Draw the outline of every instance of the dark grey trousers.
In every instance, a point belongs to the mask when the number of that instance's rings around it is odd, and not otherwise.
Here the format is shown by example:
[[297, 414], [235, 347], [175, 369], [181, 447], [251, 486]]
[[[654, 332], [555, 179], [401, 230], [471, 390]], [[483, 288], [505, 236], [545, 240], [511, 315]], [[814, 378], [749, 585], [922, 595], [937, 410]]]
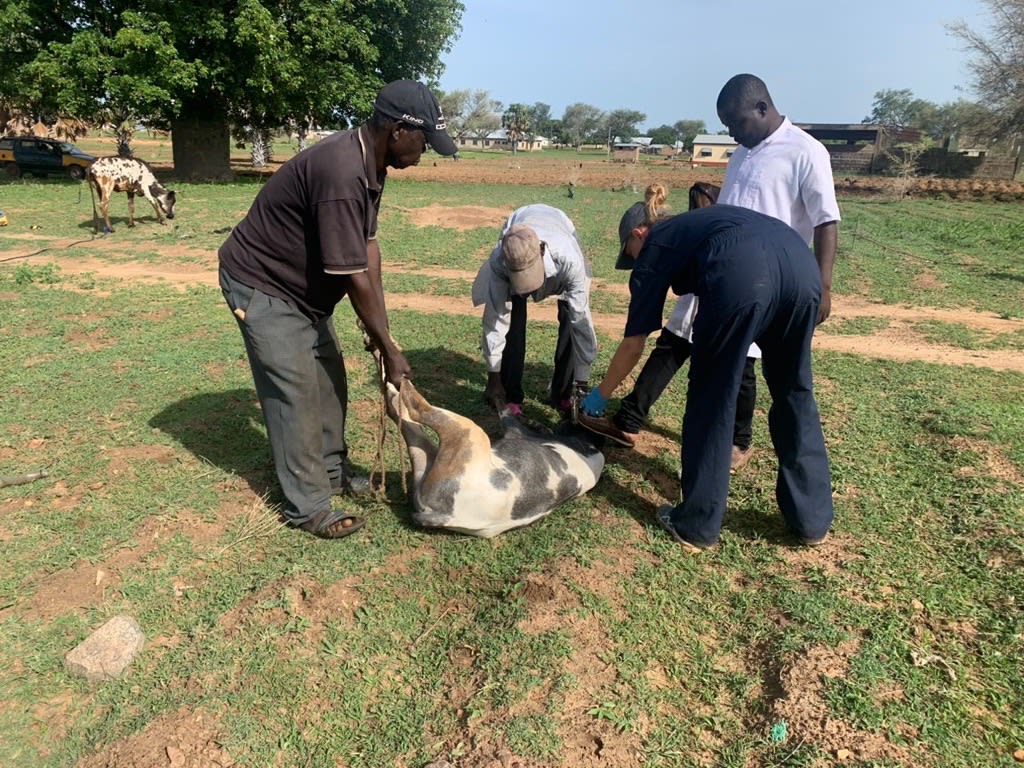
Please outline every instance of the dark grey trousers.
[[340, 487], [346, 470], [347, 448], [344, 435], [347, 406], [347, 375], [332, 317], [314, 321], [283, 300], [242, 284], [220, 269], [220, 282], [222, 291], [242, 333], [257, 394], [262, 410], [278, 479], [287, 503], [285, 514], [291, 524], [298, 526], [331, 507], [329, 499], [333, 487]]
[[[506, 401], [522, 405], [524, 401], [523, 377], [525, 369], [527, 321], [527, 298], [523, 296], [513, 296], [509, 331], [506, 335], [506, 344], [502, 355], [501, 380], [506, 392]], [[554, 359], [554, 368], [551, 382], [550, 403], [555, 407], [559, 407], [562, 401], [568, 401], [573, 392], [575, 356], [567, 303], [558, 299], [558, 334]]]

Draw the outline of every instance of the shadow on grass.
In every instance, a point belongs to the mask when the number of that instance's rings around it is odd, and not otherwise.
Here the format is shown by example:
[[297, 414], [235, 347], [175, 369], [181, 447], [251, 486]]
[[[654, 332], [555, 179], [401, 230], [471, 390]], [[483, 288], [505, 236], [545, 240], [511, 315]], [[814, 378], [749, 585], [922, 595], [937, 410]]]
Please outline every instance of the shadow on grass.
[[[150, 420], [149, 425], [171, 436], [190, 452], [230, 474], [241, 477], [255, 493], [277, 503], [282, 502], [255, 393], [250, 387], [218, 392], [207, 392], [193, 395], [168, 405]], [[502, 435], [497, 415], [483, 402], [483, 386], [486, 376], [483, 364], [476, 358], [439, 347], [406, 351], [417, 389], [433, 405], [453, 411], [474, 421], [495, 441]], [[524, 375], [524, 388], [527, 393], [526, 411], [530, 426], [541, 432], [555, 432], [561, 419], [555, 409], [545, 404], [547, 383], [551, 373], [551, 365], [528, 363]], [[604, 499], [606, 503], [623, 510], [645, 525], [653, 524], [653, 512], [626, 483], [618, 483], [606, 473], [587, 497]], [[398, 519], [411, 527], [411, 501], [403, 497], [401, 470], [392, 466], [385, 473], [384, 482], [390, 506]], [[654, 460], [635, 454], [628, 459], [631, 471], [643, 476], [665, 475]], [[603, 444], [603, 439], [579, 429], [614, 462], [623, 459], [609, 453], [620, 449]], [[353, 391], [353, 400], [360, 396]]]
[[149, 425], [175, 438], [185, 449], [229, 473], [242, 478], [257, 495], [272, 496], [277, 488], [260, 411], [254, 390], [248, 389], [234, 389], [229, 391], [201, 393], [170, 404], [151, 419]]

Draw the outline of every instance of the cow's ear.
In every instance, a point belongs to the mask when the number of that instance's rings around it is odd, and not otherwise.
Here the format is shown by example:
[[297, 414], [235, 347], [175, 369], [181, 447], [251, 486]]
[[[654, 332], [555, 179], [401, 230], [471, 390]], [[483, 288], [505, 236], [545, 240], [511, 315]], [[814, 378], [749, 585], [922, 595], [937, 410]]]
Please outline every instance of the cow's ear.
[[176, 195], [174, 191], [172, 190], [168, 190], [167, 195], [168, 199], [172, 203], [176, 201]]

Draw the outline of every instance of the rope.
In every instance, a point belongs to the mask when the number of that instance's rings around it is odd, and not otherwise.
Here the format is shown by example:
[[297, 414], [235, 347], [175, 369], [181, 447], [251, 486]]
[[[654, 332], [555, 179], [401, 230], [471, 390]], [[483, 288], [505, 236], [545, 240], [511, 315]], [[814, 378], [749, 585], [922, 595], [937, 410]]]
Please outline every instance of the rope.
[[[356, 322], [363, 335], [364, 347], [373, 354], [378, 369], [378, 380], [381, 396], [378, 402], [378, 411], [375, 459], [370, 472], [371, 486], [375, 477], [381, 478], [376, 493], [378, 500], [387, 502], [384, 447], [387, 430], [387, 381], [381, 354], [369, 338], [361, 322]], [[399, 425], [396, 443], [399, 457], [402, 493], [408, 497], [407, 476], [408, 460], [402, 438], [400, 425], [403, 417], [404, 405], [400, 389], [398, 419]], [[404, 378], [400, 388], [405, 388]]]

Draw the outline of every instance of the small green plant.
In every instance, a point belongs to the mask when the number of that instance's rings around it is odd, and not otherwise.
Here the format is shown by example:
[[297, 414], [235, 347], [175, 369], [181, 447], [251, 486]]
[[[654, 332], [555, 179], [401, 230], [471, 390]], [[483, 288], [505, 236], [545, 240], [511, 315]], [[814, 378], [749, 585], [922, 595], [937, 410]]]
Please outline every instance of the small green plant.
[[13, 275], [13, 279], [16, 285], [25, 286], [33, 283], [48, 284], [55, 284], [61, 280], [60, 269], [57, 265], [51, 264], [36, 265], [20, 264], [14, 270]]

